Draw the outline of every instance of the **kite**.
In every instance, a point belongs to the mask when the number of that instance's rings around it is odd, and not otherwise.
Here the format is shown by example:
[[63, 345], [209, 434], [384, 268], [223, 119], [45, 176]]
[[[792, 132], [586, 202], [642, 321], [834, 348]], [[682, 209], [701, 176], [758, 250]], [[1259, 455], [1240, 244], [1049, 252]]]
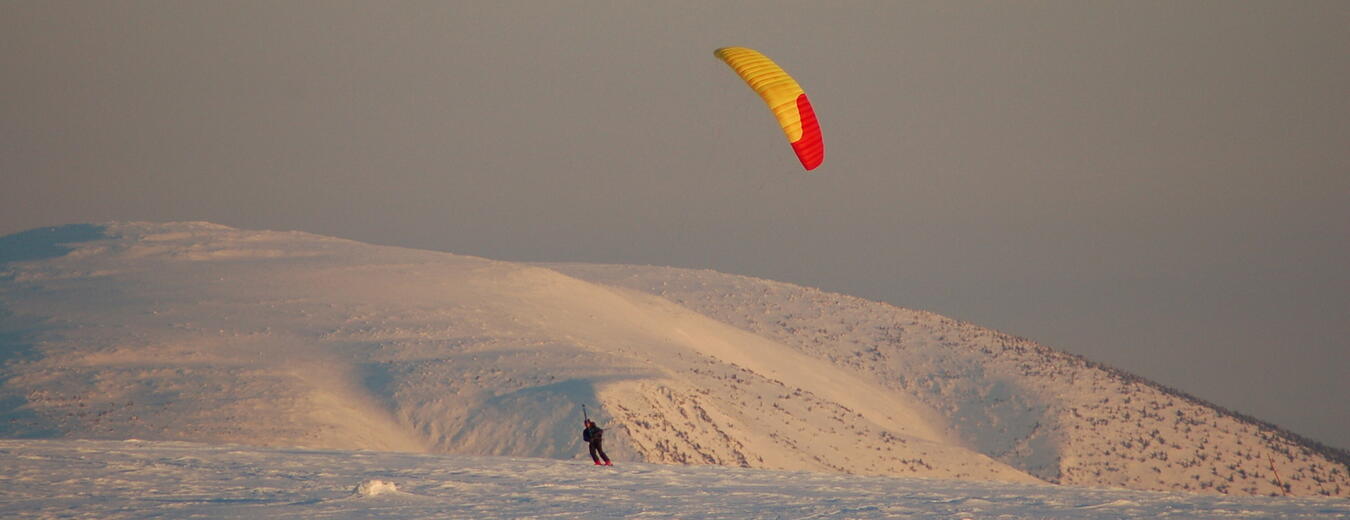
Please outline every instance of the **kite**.
[[819, 125], [812, 106], [800, 85], [779, 66], [761, 53], [745, 47], [725, 47], [716, 50], [714, 54], [725, 62], [760, 96], [774, 113], [803, 167], [808, 171], [815, 169], [824, 161], [824, 148]]

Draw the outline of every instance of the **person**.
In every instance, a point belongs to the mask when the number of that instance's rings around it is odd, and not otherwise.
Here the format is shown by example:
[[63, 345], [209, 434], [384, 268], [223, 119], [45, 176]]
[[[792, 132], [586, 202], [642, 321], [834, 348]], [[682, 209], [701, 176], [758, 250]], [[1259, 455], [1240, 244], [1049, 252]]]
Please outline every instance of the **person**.
[[603, 434], [604, 430], [598, 427], [593, 421], [586, 419], [584, 423], [585, 427], [582, 433], [583, 440], [589, 443], [589, 453], [596, 465], [612, 466], [612, 463], [603, 450], [602, 445]]

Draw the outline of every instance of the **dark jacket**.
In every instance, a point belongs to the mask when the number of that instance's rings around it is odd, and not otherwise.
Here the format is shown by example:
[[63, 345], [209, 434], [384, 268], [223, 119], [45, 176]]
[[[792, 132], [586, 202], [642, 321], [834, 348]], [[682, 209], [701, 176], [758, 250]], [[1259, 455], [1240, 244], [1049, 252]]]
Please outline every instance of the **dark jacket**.
[[583, 430], [583, 440], [587, 442], [597, 442], [601, 440], [603, 435], [604, 430], [593, 424]]

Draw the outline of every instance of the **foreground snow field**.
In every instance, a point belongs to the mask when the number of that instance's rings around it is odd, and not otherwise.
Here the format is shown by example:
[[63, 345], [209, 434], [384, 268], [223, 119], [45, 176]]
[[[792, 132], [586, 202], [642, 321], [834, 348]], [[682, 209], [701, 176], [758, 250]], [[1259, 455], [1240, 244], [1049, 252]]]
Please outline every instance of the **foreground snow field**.
[[357, 451], [330, 451], [139, 441], [0, 440], [0, 518], [404, 518], [838, 518], [843, 519], [890, 518], [924, 519], [1265, 518], [1323, 519], [1350, 518], [1350, 500], [1323, 498], [1230, 497], [1057, 486], [756, 470], [713, 466], [679, 466], [621, 462], [614, 468], [601, 468], [576, 460], [481, 457]]

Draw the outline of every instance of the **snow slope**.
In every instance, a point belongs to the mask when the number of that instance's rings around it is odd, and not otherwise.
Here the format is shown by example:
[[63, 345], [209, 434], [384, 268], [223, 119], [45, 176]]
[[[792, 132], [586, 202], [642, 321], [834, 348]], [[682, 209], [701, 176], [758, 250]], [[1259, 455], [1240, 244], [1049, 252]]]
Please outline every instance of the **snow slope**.
[[574, 459], [585, 455], [578, 441], [582, 403], [609, 429], [607, 448], [617, 460], [1016, 482], [1038, 482], [1245, 494], [1279, 493], [1268, 468], [1275, 466], [1295, 495], [1350, 493], [1343, 454], [1106, 368], [1015, 338], [929, 314], [785, 284], [711, 272], [629, 266], [527, 265], [442, 253], [376, 246], [302, 233], [238, 230], [207, 223], [111, 223], [36, 230], [0, 239], [0, 437], [169, 440], [266, 446]]
[[1331, 520], [1350, 517], [1350, 500], [1327, 498], [1236, 497], [1043, 485], [772, 471], [710, 466], [686, 466], [627, 463], [608, 469], [568, 460], [259, 448], [174, 442], [0, 440], [0, 518], [87, 518], [105, 520], [136, 518], [238, 518], [423, 519], [442, 518], [509, 519], [523, 518], [842, 519], [1117, 519], [1121, 518], [1208, 519], [1268, 518]]
[[1125, 373], [1015, 337], [936, 315], [783, 283], [711, 272], [656, 267], [561, 264], [552, 267], [582, 279], [654, 294], [705, 315], [787, 345], [819, 362], [848, 369], [856, 376], [910, 397], [935, 411], [947, 425], [950, 438], [1052, 483], [1230, 494], [1279, 494], [1281, 482], [1290, 494], [1344, 496], [1350, 492], [1346, 453], [1314, 443], [1274, 426], [1223, 409]]

